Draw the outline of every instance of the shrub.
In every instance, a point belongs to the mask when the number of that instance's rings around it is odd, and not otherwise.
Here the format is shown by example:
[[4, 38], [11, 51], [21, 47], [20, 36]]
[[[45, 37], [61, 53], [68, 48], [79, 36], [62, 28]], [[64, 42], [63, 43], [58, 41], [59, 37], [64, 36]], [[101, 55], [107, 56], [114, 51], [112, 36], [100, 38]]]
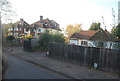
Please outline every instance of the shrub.
[[39, 42], [40, 46], [44, 48], [45, 49], [47, 49], [48, 45], [48, 44], [52, 42], [53, 44], [53, 42], [56, 43], [65, 43], [65, 40], [62, 34], [57, 33], [55, 34], [51, 34], [48, 32], [43, 33], [40, 37]]
[[11, 42], [12, 45], [12, 41], [16, 38], [14, 36], [10, 35], [8, 37], [7, 35], [7, 40]]
[[40, 46], [46, 49], [47, 49], [48, 43], [52, 41], [52, 36], [47, 32], [43, 33], [40, 37], [40, 41], [39, 39]]

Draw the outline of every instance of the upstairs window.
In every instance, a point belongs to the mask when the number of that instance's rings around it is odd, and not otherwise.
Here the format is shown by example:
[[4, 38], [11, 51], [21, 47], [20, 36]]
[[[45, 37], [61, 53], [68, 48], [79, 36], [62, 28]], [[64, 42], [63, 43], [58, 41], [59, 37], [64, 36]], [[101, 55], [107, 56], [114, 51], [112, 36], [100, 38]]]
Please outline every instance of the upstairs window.
[[13, 31], [13, 28], [10, 28], [10, 31]]
[[28, 32], [28, 29], [25, 30]]
[[18, 28], [14, 28], [14, 31], [18, 31]]
[[38, 29], [38, 32], [41, 32], [41, 29]]

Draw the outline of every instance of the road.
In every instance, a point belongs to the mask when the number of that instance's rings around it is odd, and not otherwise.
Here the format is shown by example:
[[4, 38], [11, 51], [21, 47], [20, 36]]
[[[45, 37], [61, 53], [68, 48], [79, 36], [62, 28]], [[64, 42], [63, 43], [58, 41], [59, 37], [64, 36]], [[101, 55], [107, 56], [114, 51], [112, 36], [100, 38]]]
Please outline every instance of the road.
[[9, 54], [6, 54], [7, 60], [7, 69], [4, 76], [4, 79], [67, 79], [67, 78], [59, 74], [53, 72], [49, 70], [42, 68], [39, 66], [33, 64], [21, 59], [17, 58], [16, 57]]

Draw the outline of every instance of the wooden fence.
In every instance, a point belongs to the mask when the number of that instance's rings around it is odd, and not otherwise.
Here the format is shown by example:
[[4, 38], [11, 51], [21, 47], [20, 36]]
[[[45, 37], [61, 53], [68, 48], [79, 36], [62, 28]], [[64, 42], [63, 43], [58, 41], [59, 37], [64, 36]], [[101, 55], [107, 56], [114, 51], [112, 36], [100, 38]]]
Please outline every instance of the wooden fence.
[[[120, 51], [120, 50], [114, 50], [102, 48], [87, 47], [72, 45], [58, 44], [50, 43], [49, 46], [49, 55], [47, 56], [51, 57], [67, 61], [76, 63], [89, 66], [90, 67], [96, 67], [97, 69], [106, 71], [118, 73], [120, 69], [119, 66], [120, 68], [120, 58], [119, 60], [120, 54], [119, 55]], [[98, 64], [97, 65], [97, 66], [94, 65]]]

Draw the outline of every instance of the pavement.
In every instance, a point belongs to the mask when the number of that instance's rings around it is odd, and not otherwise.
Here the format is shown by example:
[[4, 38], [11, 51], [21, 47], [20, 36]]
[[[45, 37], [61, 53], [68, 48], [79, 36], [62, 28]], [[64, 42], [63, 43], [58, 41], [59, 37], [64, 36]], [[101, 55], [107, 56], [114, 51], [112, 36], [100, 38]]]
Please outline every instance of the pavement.
[[[21, 59], [23, 59], [34, 64], [47, 69], [57, 73], [63, 75], [72, 79], [83, 79], [81, 80], [88, 79], [118, 79], [118, 78], [117, 74], [115, 74], [107, 72], [101, 71], [91, 68], [89, 68], [86, 66], [75, 64], [68, 62], [56, 59], [46, 56], [46, 53], [44, 52], [27, 52], [23, 51], [23, 48], [21, 47], [14, 47], [14, 48], [10, 48], [6, 50], [3, 51], [5, 51], [12, 55], [17, 57]], [[12, 51], [10, 50], [12, 49]]]

